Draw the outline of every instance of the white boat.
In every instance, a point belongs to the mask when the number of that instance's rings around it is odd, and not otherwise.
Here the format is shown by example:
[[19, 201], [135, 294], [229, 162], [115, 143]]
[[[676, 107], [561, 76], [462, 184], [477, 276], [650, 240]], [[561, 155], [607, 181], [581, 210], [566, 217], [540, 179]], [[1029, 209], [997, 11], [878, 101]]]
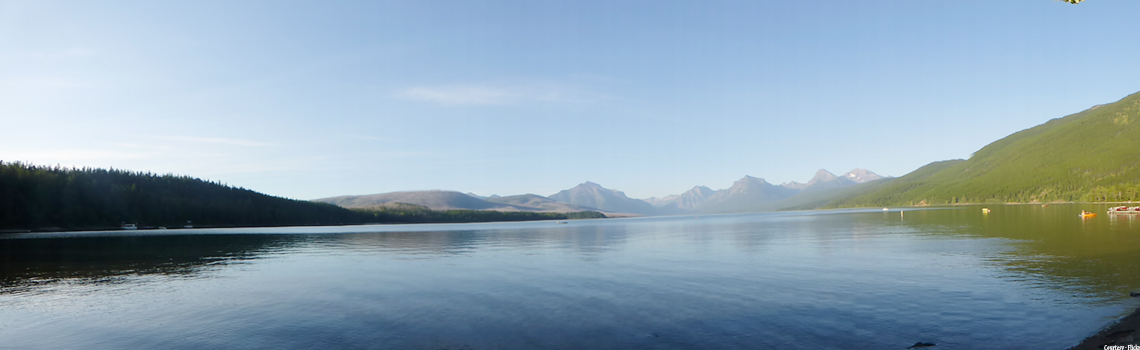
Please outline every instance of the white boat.
[[1108, 214], [1140, 214], [1140, 207], [1135, 207], [1119, 206], [1117, 207], [1113, 207], [1108, 210]]
[[128, 230], [135, 230], [137, 229], [137, 225], [135, 224], [130, 224], [124, 223], [121, 225], [121, 229]]

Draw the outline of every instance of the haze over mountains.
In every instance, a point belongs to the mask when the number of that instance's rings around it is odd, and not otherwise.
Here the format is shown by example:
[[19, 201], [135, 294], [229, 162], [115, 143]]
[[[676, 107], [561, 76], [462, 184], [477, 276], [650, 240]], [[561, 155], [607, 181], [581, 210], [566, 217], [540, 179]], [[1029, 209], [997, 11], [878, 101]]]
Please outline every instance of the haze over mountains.
[[546, 197], [532, 194], [502, 197], [498, 196], [483, 197], [452, 191], [410, 191], [358, 196], [339, 196], [313, 200], [350, 208], [375, 208], [398, 203], [422, 206], [437, 210], [462, 209], [512, 211], [569, 212], [596, 210], [611, 214], [666, 215], [697, 213], [731, 213], [780, 209], [783, 203], [800, 203], [795, 200], [799, 194], [828, 193], [878, 179], [883, 177], [864, 169], [856, 169], [839, 177], [821, 168], [808, 183], [793, 182], [775, 186], [760, 178], [745, 176], [726, 189], [713, 190], [705, 186], [696, 186], [685, 192], [660, 198], [638, 199], [630, 198], [620, 191], [607, 188], [589, 181]]
[[[697, 185], [679, 194], [643, 200], [630, 198], [622, 192], [589, 181], [546, 197], [533, 194], [481, 197], [453, 191], [409, 191], [360, 196], [341, 196], [315, 200], [343, 207], [381, 210], [350, 211], [327, 205], [284, 199], [187, 177], [97, 169], [64, 169], [0, 162], [0, 193], [0, 229], [74, 228], [109, 227], [122, 223], [180, 225], [189, 219], [197, 225], [276, 225], [390, 222], [438, 222], [442, 220], [474, 220], [467, 214], [430, 213], [416, 206], [440, 210], [459, 209], [494, 211], [478, 213], [482, 220], [541, 220], [558, 215], [538, 215], [532, 212], [591, 212], [584, 215], [567, 214], [562, 217], [597, 217], [593, 210], [611, 214], [661, 215], [750, 212], [791, 209], [980, 203], [1077, 201], [1100, 202], [1140, 201], [1140, 153], [1136, 148], [1140, 135], [1140, 92], [1115, 102], [1098, 106], [1009, 135], [982, 148], [969, 159], [933, 162], [899, 178], [884, 178], [866, 169], [856, 169], [839, 176], [821, 169], [806, 183], [794, 182], [774, 185], [758, 177], [746, 176], [721, 191]], [[408, 216], [380, 216], [401, 208], [405, 211], [438, 215], [410, 221]]]
[[580, 206], [594, 208], [607, 212], [626, 213], [646, 215], [652, 214], [654, 208], [647, 202], [627, 197], [623, 192], [606, 188], [588, 181], [573, 188], [561, 191], [548, 197], [553, 200]]
[[710, 197], [717, 192], [705, 186], [694, 186], [693, 188], [679, 195], [673, 195], [664, 197], [660, 199], [652, 198], [646, 201], [663, 212], [679, 212], [694, 211], [698, 208]]
[[[1140, 93], [1135, 93], [1116, 102], [1100, 105], [1017, 132], [983, 147], [967, 160], [950, 160], [933, 162], [899, 178], [884, 178], [866, 169], [855, 169], [840, 176], [821, 169], [807, 183], [791, 182], [774, 185], [761, 178], [745, 176], [726, 189], [716, 191], [699, 185], [680, 194], [642, 200], [628, 198], [624, 193], [587, 182], [545, 198], [551, 201], [580, 208], [593, 208], [612, 213], [628, 213], [642, 215], [666, 215], [700, 213], [726, 213], [843, 207], [873, 207], [907, 205], [939, 205], [969, 203], [1044, 202], [1062, 201], [1115, 202], [1140, 201], [1140, 153], [1136, 150], [1140, 137]], [[488, 204], [476, 207], [467, 199], [452, 198], [445, 203], [425, 201], [413, 203], [428, 206], [469, 206], [473, 209], [502, 210]], [[542, 206], [508, 203], [516, 207], [534, 208]], [[548, 210], [560, 210], [552, 204], [546, 204]]]
[[545, 197], [529, 194], [503, 197], [495, 196], [482, 198], [454, 191], [432, 190], [428, 191], [407, 191], [357, 196], [341, 196], [318, 199], [312, 201], [328, 203], [347, 208], [373, 209], [398, 204], [409, 204], [426, 207], [435, 210], [469, 209], [474, 210], [558, 212], [565, 213], [595, 210], [595, 208], [585, 208], [562, 202], [557, 202]]

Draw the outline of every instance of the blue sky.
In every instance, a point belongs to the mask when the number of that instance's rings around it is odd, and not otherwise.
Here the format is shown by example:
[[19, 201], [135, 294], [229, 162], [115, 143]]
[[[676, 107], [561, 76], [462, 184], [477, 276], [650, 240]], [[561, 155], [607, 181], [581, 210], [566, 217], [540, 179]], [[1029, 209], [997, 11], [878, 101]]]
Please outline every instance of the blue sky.
[[446, 189], [483, 194], [550, 194], [588, 180], [639, 198], [680, 193], [698, 184], [720, 190], [746, 174], [773, 182], [806, 181], [821, 167], [839, 174], [858, 167], [898, 177], [932, 161], [969, 157], [974, 150], [1011, 133], [1140, 91], [1140, 1], [1089, 0], [1077, 6], [1049, 0], [985, 1], [887, 1], [428, 1], [296, 2], [283, 1], [109, 2], [0, 1], [0, 160], [71, 166], [92, 166], [189, 175], [298, 199], [407, 190]]

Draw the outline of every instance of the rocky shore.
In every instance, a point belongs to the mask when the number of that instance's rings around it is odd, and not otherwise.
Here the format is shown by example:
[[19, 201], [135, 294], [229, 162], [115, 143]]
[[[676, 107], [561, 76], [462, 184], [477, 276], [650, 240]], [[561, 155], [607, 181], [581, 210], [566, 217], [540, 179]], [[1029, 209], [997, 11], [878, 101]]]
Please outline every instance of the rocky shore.
[[1077, 345], [1069, 349], [1072, 350], [1090, 350], [1094, 349], [1098, 350], [1111, 349], [1113, 345], [1121, 347], [1118, 349], [1128, 349], [1128, 345], [1140, 345], [1140, 335], [1136, 334], [1137, 330], [1140, 330], [1140, 307], [1129, 315], [1123, 318], [1113, 325], [1087, 338]]

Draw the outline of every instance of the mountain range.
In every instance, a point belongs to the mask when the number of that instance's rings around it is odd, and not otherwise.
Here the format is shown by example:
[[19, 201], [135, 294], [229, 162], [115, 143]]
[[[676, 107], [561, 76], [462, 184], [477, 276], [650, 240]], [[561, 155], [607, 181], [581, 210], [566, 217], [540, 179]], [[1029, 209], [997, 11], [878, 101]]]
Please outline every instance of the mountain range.
[[554, 201], [548, 198], [532, 194], [528, 194], [502, 197], [498, 196], [486, 197], [481, 197], [454, 191], [432, 190], [428, 191], [407, 191], [355, 196], [341, 196], [318, 199], [312, 201], [327, 203], [347, 208], [358, 209], [376, 209], [401, 204], [409, 204], [424, 207], [435, 210], [452, 210], [456, 209], [479, 210], [553, 212], [565, 213], [595, 210], [594, 208], [586, 208], [563, 202]]
[[588, 181], [572, 188], [561, 191], [548, 197], [552, 200], [584, 207], [595, 208], [604, 212], [626, 213], [646, 215], [653, 213], [653, 207], [647, 202], [627, 197], [623, 192], [606, 188]]
[[839, 177], [821, 168], [808, 183], [791, 182], [780, 185], [773, 185], [760, 178], [745, 176], [726, 189], [713, 190], [705, 186], [696, 186], [681, 194], [643, 200], [630, 198], [620, 191], [606, 188], [596, 183], [588, 181], [546, 197], [530, 194], [503, 197], [495, 195], [486, 197], [473, 194], [439, 190], [394, 192], [369, 195], [328, 197], [313, 200], [349, 208], [374, 209], [399, 204], [410, 204], [437, 210], [464, 209], [479, 210], [557, 212], [574, 212], [595, 210], [612, 215], [620, 214], [645, 215], [669, 215], [699, 213], [731, 213], [778, 209], [782, 203], [795, 203], [800, 194], [827, 193], [883, 177], [864, 169], [856, 169]]
[[986, 145], [967, 159], [936, 161], [898, 178], [885, 178], [862, 168], [838, 176], [821, 168], [807, 183], [791, 182], [774, 185], [761, 178], [746, 176], [721, 191], [699, 185], [679, 194], [643, 200], [630, 198], [623, 193], [589, 181], [546, 197], [533, 194], [482, 197], [453, 191], [408, 191], [359, 196], [341, 196], [314, 200], [335, 205], [281, 198], [190, 177], [90, 168], [45, 167], [0, 161], [0, 232], [11, 231], [114, 228], [127, 223], [148, 226], [252, 226], [310, 225], [398, 222], [461, 222], [593, 218], [605, 214], [663, 215], [749, 212], [794, 209], [1019, 202], [1140, 202], [1140, 95], [1135, 93], [1118, 101], [1096, 106], [1010, 135]]
[[[865, 169], [856, 169], [839, 176], [821, 169], [807, 183], [791, 182], [774, 185], [761, 178], [745, 176], [726, 189], [714, 190], [704, 186], [696, 186], [680, 194], [642, 200], [629, 198], [624, 193], [587, 182], [547, 197], [529, 195], [534, 202], [503, 202], [501, 197], [440, 199], [435, 202], [405, 198], [388, 201], [405, 201], [434, 208], [458, 207], [493, 210], [562, 210], [574, 208], [643, 215], [668, 215], [698, 213], [727, 213], [793, 209], [914, 205], [943, 205], [974, 203], [1099, 201], [1104, 202], [1140, 201], [1140, 154], [1136, 148], [1140, 139], [1140, 93], [1135, 93], [1116, 102], [1100, 105], [1017, 132], [987, 145], [967, 159], [936, 161], [898, 178], [885, 178]], [[320, 201], [346, 206], [378, 204], [357, 199], [346, 204], [339, 200], [324, 199]], [[492, 204], [480, 204], [469, 199], [476, 199]], [[387, 193], [378, 198], [395, 198]]]

